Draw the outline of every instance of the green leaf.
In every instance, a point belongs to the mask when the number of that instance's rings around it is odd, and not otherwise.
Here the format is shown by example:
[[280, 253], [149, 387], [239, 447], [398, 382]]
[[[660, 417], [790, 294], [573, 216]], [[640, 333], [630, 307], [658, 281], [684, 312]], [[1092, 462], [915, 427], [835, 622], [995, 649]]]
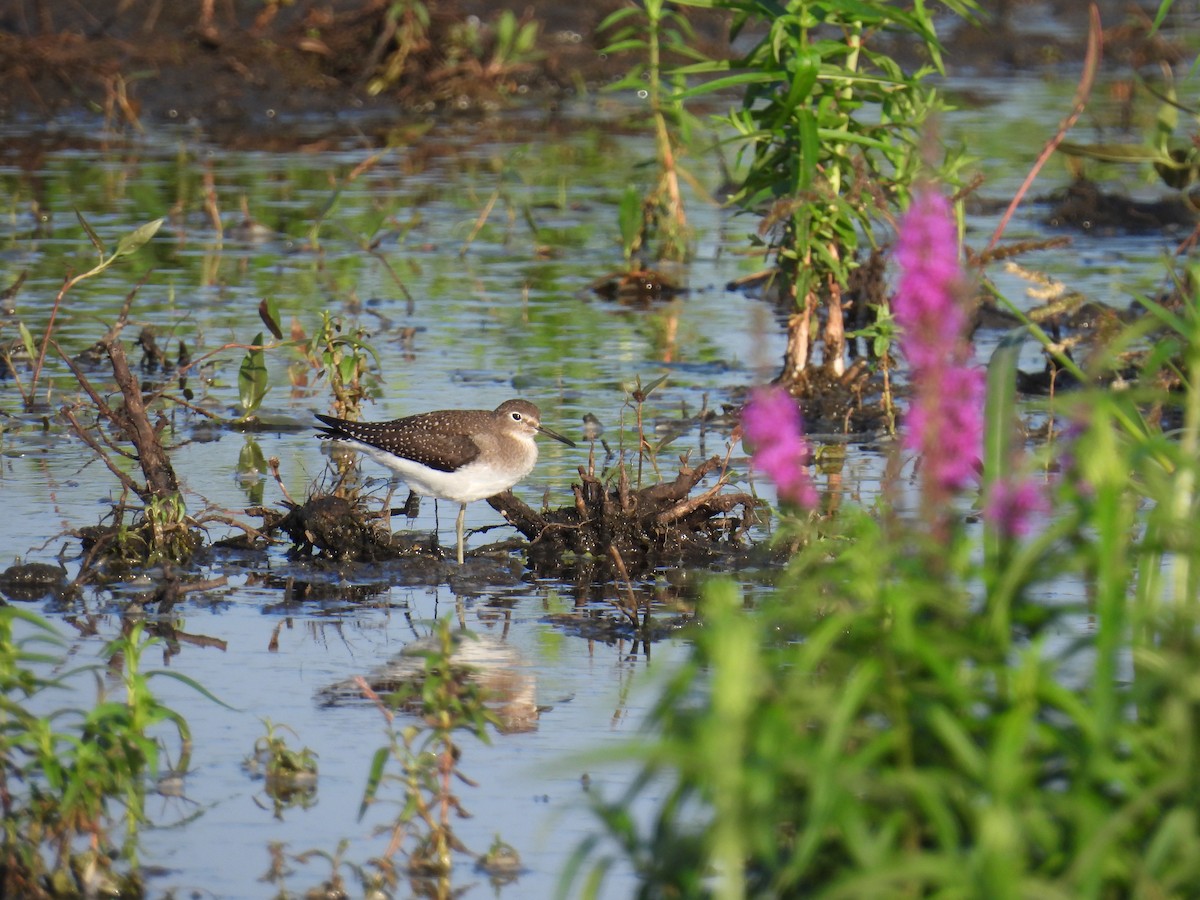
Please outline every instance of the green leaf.
[[776, 114], [774, 124], [776, 128], [785, 127], [797, 107], [809, 99], [816, 83], [820, 67], [820, 58], [814, 49], [808, 48], [796, 57], [792, 70], [789, 74], [790, 82], [788, 93]]
[[[996, 482], [1004, 480], [1010, 473], [1013, 463], [1013, 442], [1016, 423], [1016, 376], [1019, 351], [1027, 333], [1025, 328], [1016, 328], [1005, 335], [990, 358], [987, 374], [983, 460], [983, 490], [985, 497]], [[984, 550], [989, 572], [996, 573], [1002, 562], [1006, 539], [994, 525], [984, 524]]]
[[33, 336], [23, 321], [18, 321], [18, 329], [25, 350], [31, 360], [37, 359], [37, 348]]
[[632, 184], [627, 186], [621, 198], [618, 209], [618, 219], [624, 255], [627, 264], [631, 261], [633, 254], [642, 242], [644, 221], [642, 207], [642, 198], [637, 188]]
[[106, 247], [101, 239], [84, 217], [77, 207], [74, 211], [80, 223], [92, 244], [103, 258], [106, 251]]
[[1167, 82], [1164, 100], [1160, 105], [1156, 115], [1153, 145], [1160, 154], [1167, 154], [1169, 150], [1169, 145], [1178, 126], [1179, 113], [1176, 94], [1173, 83]]
[[1186, 337], [1190, 331], [1188, 324], [1183, 318], [1156, 301], [1146, 296], [1137, 296], [1136, 301], [1146, 309], [1148, 313], [1176, 333]]
[[159, 218], [143, 225], [121, 238], [118, 243], [112, 258], [114, 259], [134, 253], [152, 239], [164, 222], [165, 218]]
[[[253, 349], [248, 351], [239, 369], [238, 380], [240, 401], [244, 416], [249, 416], [261, 403], [268, 389], [268, 374], [265, 364], [265, 357], [262, 349]], [[256, 335], [254, 345], [263, 344], [263, 336], [261, 332]]]
[[608, 55], [615, 55], [619, 53], [646, 49], [645, 42], [637, 38], [626, 38], [615, 42], [605, 47], [602, 52]]
[[1017, 362], [1021, 346], [1028, 334], [1025, 328], [1016, 328], [1005, 334], [992, 354], [988, 365], [985, 410], [985, 438], [983, 472], [985, 489], [995, 481], [1006, 476], [1012, 463], [1012, 447], [1016, 410], [1016, 380]]
[[638, 15], [643, 11], [635, 6], [629, 6], [620, 8], [605, 17], [596, 27], [596, 32], [602, 32], [632, 16]]
[[818, 135], [817, 120], [810, 109], [801, 109], [797, 118], [800, 133], [801, 151], [800, 168], [801, 176], [799, 186], [802, 190], [811, 186], [816, 175], [819, 160], [820, 142]]
[[374, 801], [381, 783], [385, 766], [390, 754], [388, 747], [380, 747], [375, 753], [369, 770], [367, 782], [358, 815], [360, 822], [370, 805]]
[[930, 727], [945, 748], [954, 758], [959, 768], [972, 778], [982, 778], [986, 770], [986, 760], [965, 726], [966, 722], [958, 718], [941, 703], [932, 705], [927, 714]]
[[[224, 702], [199, 682], [183, 673], [165, 669], [156, 669], [147, 673], [147, 677], [166, 677], [171, 678], [189, 687], [206, 698], [229, 710], [242, 712], [242, 710]], [[176, 721], [177, 716], [173, 714], [169, 717]]]

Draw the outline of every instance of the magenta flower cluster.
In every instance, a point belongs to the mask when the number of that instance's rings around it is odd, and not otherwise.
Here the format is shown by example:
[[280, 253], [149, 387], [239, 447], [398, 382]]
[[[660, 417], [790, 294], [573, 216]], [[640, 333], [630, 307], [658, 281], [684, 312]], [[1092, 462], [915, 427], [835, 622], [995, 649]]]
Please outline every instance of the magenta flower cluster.
[[968, 316], [962, 304], [963, 282], [959, 259], [956, 227], [947, 199], [930, 189], [916, 191], [911, 207], [901, 222], [894, 255], [901, 271], [893, 304], [896, 321], [902, 331], [900, 345], [911, 367], [912, 398], [906, 418], [905, 446], [920, 452], [925, 502], [936, 508], [976, 479], [982, 447], [984, 371], [970, 364], [971, 348], [967, 338]]
[[802, 416], [795, 400], [781, 387], [772, 386], [754, 390], [742, 413], [743, 438], [751, 452], [752, 466], [765, 474], [775, 483], [779, 500], [809, 510], [817, 508], [819, 497], [806, 468], [810, 453], [809, 447], [803, 436]]
[[1013, 478], [998, 480], [992, 484], [982, 511], [983, 518], [997, 529], [1003, 536], [1011, 539], [1027, 537], [1032, 531], [1035, 522], [1049, 512], [1049, 503], [1042, 486], [1031, 478]]

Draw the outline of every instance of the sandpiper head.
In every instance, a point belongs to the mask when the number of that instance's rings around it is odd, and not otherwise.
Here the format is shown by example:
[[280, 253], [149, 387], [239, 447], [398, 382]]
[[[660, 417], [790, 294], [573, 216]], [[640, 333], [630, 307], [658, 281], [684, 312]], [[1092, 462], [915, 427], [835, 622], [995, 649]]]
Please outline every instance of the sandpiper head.
[[570, 447], [576, 447], [573, 441], [541, 425], [540, 420], [540, 412], [534, 403], [517, 399], [512, 399], [504, 402], [494, 411], [495, 415], [503, 419], [508, 427], [515, 427], [519, 433], [532, 437], [535, 433], [541, 433]]

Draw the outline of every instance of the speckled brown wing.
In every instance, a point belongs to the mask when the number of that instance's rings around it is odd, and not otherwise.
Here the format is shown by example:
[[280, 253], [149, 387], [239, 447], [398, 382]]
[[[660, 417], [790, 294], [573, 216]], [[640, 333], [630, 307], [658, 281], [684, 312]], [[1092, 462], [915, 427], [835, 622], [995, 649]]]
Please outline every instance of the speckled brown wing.
[[480, 449], [468, 434], [448, 433], [444, 430], [444, 423], [438, 413], [427, 413], [387, 422], [355, 422], [319, 414], [315, 416], [327, 426], [319, 430], [322, 438], [352, 440], [369, 445], [440, 471], [454, 471], [474, 461], [479, 455]]

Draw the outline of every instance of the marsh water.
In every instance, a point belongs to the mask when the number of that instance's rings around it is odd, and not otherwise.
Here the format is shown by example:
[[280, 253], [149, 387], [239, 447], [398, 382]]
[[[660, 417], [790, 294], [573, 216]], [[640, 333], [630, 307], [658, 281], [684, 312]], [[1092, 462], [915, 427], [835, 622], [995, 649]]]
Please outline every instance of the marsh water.
[[[570, 504], [570, 485], [589, 455], [580, 419], [595, 414], [613, 451], [634, 460], [632, 388], [666, 377], [644, 404], [647, 429], [672, 440], [658, 452], [658, 467], [670, 478], [680, 457], [726, 453], [731, 423], [693, 424], [699, 411], [737, 404], [743, 389], [772, 377], [785, 348], [781, 313], [767, 302], [725, 287], [761, 262], [743, 252], [754, 223], [693, 194], [687, 209], [696, 238], [696, 258], [676, 275], [687, 291], [672, 299], [632, 305], [600, 298], [588, 286], [622, 266], [616, 206], [628, 183], [643, 184], [652, 141], [627, 123], [637, 98], [605, 96], [554, 111], [515, 109], [489, 118], [414, 122], [282, 122], [263, 111], [261, 150], [220, 147], [191, 123], [147, 123], [145, 132], [105, 133], [97, 120], [0, 125], [0, 179], [5, 187], [0, 235], [0, 287], [28, 274], [0, 325], [6, 342], [20, 319], [39, 337], [65, 273], [93, 265], [96, 255], [74, 212], [78, 210], [110, 247], [141, 222], [167, 216], [162, 232], [136, 256], [71, 290], [55, 326], [57, 341], [73, 357], [101, 338], [133, 290], [129, 332], [151, 324], [170, 356], [182, 339], [194, 356], [257, 339], [260, 301], [276, 302], [285, 329], [312, 336], [326, 310], [363, 335], [378, 356], [378, 386], [366, 418], [389, 418], [433, 408], [489, 408], [518, 395], [539, 404], [545, 424], [580, 441], [574, 450], [546, 440], [537, 468], [516, 491], [533, 506]], [[362, 864], [387, 843], [373, 832], [396, 811], [383, 803], [357, 818], [371, 756], [384, 742], [384, 721], [369, 703], [322, 703], [324, 689], [377, 668], [448, 616], [480, 635], [486, 665], [505, 670], [533, 714], [520, 730], [465, 744], [461, 768], [479, 784], [459, 791], [473, 818], [458, 823], [459, 837], [479, 852], [498, 834], [521, 853], [522, 871], [511, 887], [491, 886], [465, 853], [452, 881], [471, 895], [550, 896], [571, 853], [595, 825], [587, 810], [590, 792], [617, 793], [631, 770], [617, 760], [643, 720], [655, 680], [686, 650], [686, 633], [645, 644], [583, 631], [570, 623], [609, 615], [621, 585], [560, 582], [528, 573], [520, 550], [479, 551], [513, 534], [485, 503], [474, 503], [467, 513], [469, 558], [465, 566], [295, 565], [281, 547], [267, 555], [212, 552], [199, 573], [228, 583], [184, 598], [169, 614], [183, 639], [151, 649], [145, 664], [187, 674], [229, 705], [219, 706], [169, 678], [153, 682], [166, 702], [185, 714], [197, 739], [180, 793], [151, 796], [141, 842], [151, 896], [268, 897], [279, 887], [262, 881], [274, 841], [295, 854], [317, 849]], [[60, 361], [50, 358], [35, 407], [27, 412], [11, 377], [0, 382], [0, 558], [78, 564], [78, 541], [65, 532], [100, 520], [120, 491], [115, 479], [55, 416], [79, 392]], [[245, 508], [285, 500], [272, 478], [246, 461], [275, 457], [289, 495], [300, 499], [331, 478], [326, 450], [313, 436], [312, 412], [328, 410], [328, 387], [286, 347], [267, 355], [270, 386], [253, 429], [229, 427], [182, 407], [170, 414], [167, 433], [189, 508], [243, 517]], [[977, 104], [942, 123], [946, 138], [965, 141], [989, 197], [1009, 198], [1069, 104], [1073, 82], [1033, 78], [968, 86]], [[1118, 306], [1159, 286], [1162, 257], [1178, 236], [1074, 236], [1073, 246], [1023, 261], [1096, 300]], [[127, 603], [162, 576], [153, 570], [117, 587], [34, 604], [62, 631], [73, 664], [99, 661]], [[320, 779], [309, 804], [278, 811], [243, 765], [266, 720], [289, 728], [288, 742], [318, 754]], [[237, 419], [239, 350], [231, 347], [189, 377], [190, 402], [224, 420]], [[706, 573], [662, 570], [640, 577], [635, 587], [663, 620], [687, 616]], [[888, 444], [875, 435], [849, 442], [837, 490], [870, 503]], [[425, 500], [414, 520], [395, 519], [394, 527], [436, 533], [452, 549], [455, 507]], [[1050, 236], [1043, 206], [1024, 206], [1006, 235], [1012, 240]], [[328, 877], [330, 865], [315, 856], [285, 881], [300, 892]], [[700, 184], [715, 192], [722, 175], [713, 158], [685, 159]], [[770, 583], [772, 569], [768, 562], [738, 573], [751, 596]], [[90, 675], [77, 677], [64, 705], [91, 703], [98, 685]], [[997, 221], [990, 213], [969, 220], [967, 242], [981, 247]], [[999, 289], [1026, 306], [1026, 281], [997, 270]], [[632, 874], [619, 871], [607, 882], [611, 897], [630, 894]], [[382, 497], [386, 475], [365, 461], [361, 474]], [[1057, 161], [1038, 183], [1048, 189], [1068, 180]], [[210, 191], [225, 233], [218, 234], [204, 205]], [[756, 542], [770, 539], [766, 523], [749, 533]], [[737, 446], [731, 462], [744, 475], [745, 457]], [[233, 532], [214, 522], [210, 540]], [[1025, 365], [1042, 366], [1032, 346]]]

